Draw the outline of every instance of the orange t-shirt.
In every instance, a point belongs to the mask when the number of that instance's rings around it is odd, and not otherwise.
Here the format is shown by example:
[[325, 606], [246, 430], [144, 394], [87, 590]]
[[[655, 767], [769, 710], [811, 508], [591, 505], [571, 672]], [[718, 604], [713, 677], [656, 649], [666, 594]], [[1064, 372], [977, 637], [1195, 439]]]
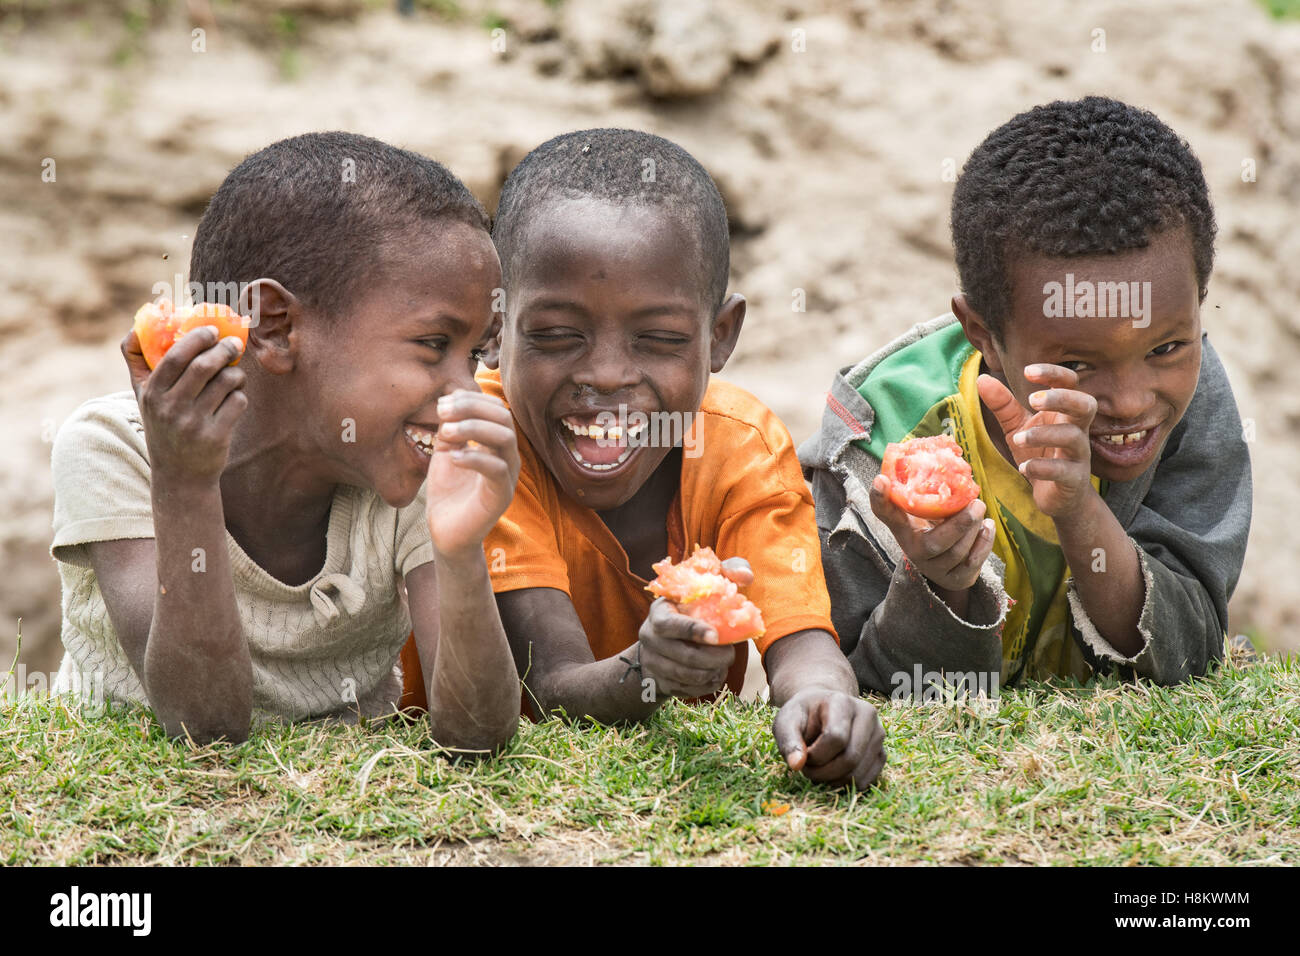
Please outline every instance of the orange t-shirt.
[[[711, 547], [720, 558], [743, 557], [751, 564], [756, 580], [743, 591], [765, 616], [766, 633], [755, 641], [761, 654], [782, 636], [806, 629], [822, 629], [834, 635], [812, 499], [805, 483], [790, 434], [778, 417], [745, 390], [715, 379], [711, 381], [693, 425], [696, 457], [683, 452], [680, 489], [666, 517], [670, 556], [678, 562], [698, 545]], [[563, 493], [522, 432], [518, 436], [522, 467], [513, 502], [484, 542], [494, 593], [541, 587], [560, 589], [572, 599], [596, 661], [616, 656], [633, 645], [653, 599], [645, 580], [630, 570], [626, 552], [596, 512]], [[424, 702], [417, 657], [412, 642], [403, 655], [404, 670], [415, 674], [414, 687], [408, 677], [406, 702]], [[743, 682], [749, 652], [741, 642], [726, 685], [738, 693]], [[481, 390], [505, 400], [497, 371], [478, 374]]]

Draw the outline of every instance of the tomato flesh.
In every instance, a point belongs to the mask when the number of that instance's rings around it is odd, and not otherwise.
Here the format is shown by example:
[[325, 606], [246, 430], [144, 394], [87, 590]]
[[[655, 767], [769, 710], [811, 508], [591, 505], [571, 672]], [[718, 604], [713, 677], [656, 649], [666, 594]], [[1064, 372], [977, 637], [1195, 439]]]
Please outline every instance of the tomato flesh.
[[[207, 325], [217, 326], [219, 339], [234, 335], [247, 345], [250, 320], [224, 304], [200, 303], [190, 307], [174, 308], [170, 300], [162, 299], [142, 305], [135, 315], [133, 327], [141, 346], [141, 350], [150, 369], [154, 369], [177, 339], [193, 329]], [[237, 365], [243, 354], [242, 350], [229, 365]]]
[[736, 583], [723, 575], [721, 562], [711, 548], [698, 546], [691, 556], [676, 564], [668, 557], [652, 566], [658, 576], [645, 588], [658, 597], [664, 597], [676, 604], [682, 613], [709, 624], [717, 632], [719, 644], [730, 644], [761, 636], [766, 630], [760, 609], [741, 594]]
[[980, 495], [980, 487], [974, 482], [970, 464], [964, 459], [962, 450], [955, 440], [945, 434], [888, 444], [882, 460], [881, 472], [890, 480], [889, 496], [898, 507], [917, 517], [933, 520], [947, 518], [960, 511]]

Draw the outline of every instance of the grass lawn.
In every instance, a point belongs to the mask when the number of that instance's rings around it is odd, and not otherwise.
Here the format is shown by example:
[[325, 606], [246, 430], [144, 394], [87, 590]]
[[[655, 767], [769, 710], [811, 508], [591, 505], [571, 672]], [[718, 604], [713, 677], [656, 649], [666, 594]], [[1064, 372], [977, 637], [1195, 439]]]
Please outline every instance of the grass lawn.
[[813, 863], [1300, 864], [1300, 663], [1276, 659], [1265, 663], [1226, 666], [1208, 678], [1177, 688], [1103, 682], [1085, 687], [1034, 685], [1007, 692], [993, 706], [882, 704], [890, 755], [882, 786], [866, 792], [824, 790], [783, 769], [770, 734], [771, 709], [730, 698], [711, 706], [668, 705], [645, 726], [614, 727], [526, 724], [505, 753], [488, 761], [452, 760], [422, 737], [421, 725], [268, 725], [241, 747], [169, 742], [149, 714], [133, 709], [93, 719], [56, 701], [27, 697], [0, 708], [0, 864], [582, 863]]

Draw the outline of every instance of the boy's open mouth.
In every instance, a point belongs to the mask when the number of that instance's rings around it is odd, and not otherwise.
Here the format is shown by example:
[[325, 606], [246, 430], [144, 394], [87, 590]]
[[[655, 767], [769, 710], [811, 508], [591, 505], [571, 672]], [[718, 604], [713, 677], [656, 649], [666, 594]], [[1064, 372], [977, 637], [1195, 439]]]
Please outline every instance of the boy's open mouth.
[[1146, 428], [1121, 431], [1094, 432], [1090, 434], [1090, 444], [1094, 454], [1117, 467], [1129, 468], [1147, 461], [1153, 454], [1158, 444], [1161, 426], [1157, 424]]
[[560, 440], [573, 464], [585, 475], [606, 477], [621, 470], [644, 445], [649, 430], [644, 422], [626, 427], [616, 423], [608, 426], [598, 423], [609, 420], [608, 412], [595, 416], [567, 415], [558, 420], [557, 430]]
[[432, 427], [407, 423], [404, 427], [404, 433], [417, 458], [426, 468], [432, 455], [437, 426]]

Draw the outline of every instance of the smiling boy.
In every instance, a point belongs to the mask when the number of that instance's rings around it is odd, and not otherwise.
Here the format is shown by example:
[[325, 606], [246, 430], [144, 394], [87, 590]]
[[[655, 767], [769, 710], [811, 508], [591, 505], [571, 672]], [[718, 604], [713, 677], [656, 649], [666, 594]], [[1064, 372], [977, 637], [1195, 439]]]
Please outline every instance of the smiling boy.
[[522, 467], [515, 500], [484, 545], [503, 622], [534, 710], [609, 721], [646, 719], [669, 697], [698, 698], [741, 685], [748, 647], [718, 646], [714, 630], [644, 591], [655, 561], [688, 555], [696, 545], [712, 546], [767, 619], [767, 632], [757, 641], [779, 711], [774, 723], [775, 742], [790, 766], [821, 782], [871, 784], [884, 764], [883, 733], [875, 708], [863, 701], [833, 634], [812, 506], [787, 430], [753, 395], [709, 377], [722, 369], [738, 340], [746, 309], [743, 297], [726, 295], [729, 261], [726, 210], [709, 174], [681, 148], [657, 136], [626, 130], [586, 130], [557, 137], [531, 152], [504, 185], [493, 233], [505, 276], [506, 312], [497, 354], [490, 354], [479, 384], [508, 401], [518, 428]]
[[213, 196], [195, 234], [190, 271], [198, 290], [246, 289], [246, 299], [225, 303], [257, 317], [245, 347], [208, 327], [188, 333], [150, 371], [133, 331], [121, 343], [134, 390], [88, 401], [60, 429], [53, 448], [55, 556], [62, 576], [65, 654], [58, 689], [88, 689], [97, 673], [110, 700], [150, 705], [167, 733], [200, 741], [247, 739], [256, 715], [287, 719], [392, 715], [402, 687], [397, 655], [411, 629], [429, 667], [410, 676], [431, 700], [429, 731], [444, 746], [485, 752], [505, 745], [518, 725], [518, 679], [492, 595], [481, 542], [512, 496], [519, 461], [508, 411], [500, 401], [479, 394], [472, 378], [492, 320], [491, 301], [501, 273], [484, 210], [459, 180], [433, 160], [363, 136], [336, 132], [304, 134], [272, 144], [240, 162]]
[[[1237, 409], [1222, 366], [1201, 329], [1200, 311], [1212, 265], [1215, 222], [1201, 165], [1173, 131], [1149, 113], [1106, 98], [1093, 97], [1034, 108], [994, 131], [972, 154], [954, 190], [951, 225], [963, 293], [952, 300], [953, 314], [925, 323], [836, 377], [821, 432], [799, 450], [814, 489], [835, 623], [862, 687], [897, 694], [917, 670], [998, 676], [1001, 682], [1120, 671], [1171, 684], [1202, 673], [1223, 654], [1228, 602], [1244, 560], [1251, 506], [1250, 464]], [[964, 511], [935, 524], [912, 519], [890, 502], [879, 462], [887, 443], [947, 431], [961, 446], [983, 491]]]

